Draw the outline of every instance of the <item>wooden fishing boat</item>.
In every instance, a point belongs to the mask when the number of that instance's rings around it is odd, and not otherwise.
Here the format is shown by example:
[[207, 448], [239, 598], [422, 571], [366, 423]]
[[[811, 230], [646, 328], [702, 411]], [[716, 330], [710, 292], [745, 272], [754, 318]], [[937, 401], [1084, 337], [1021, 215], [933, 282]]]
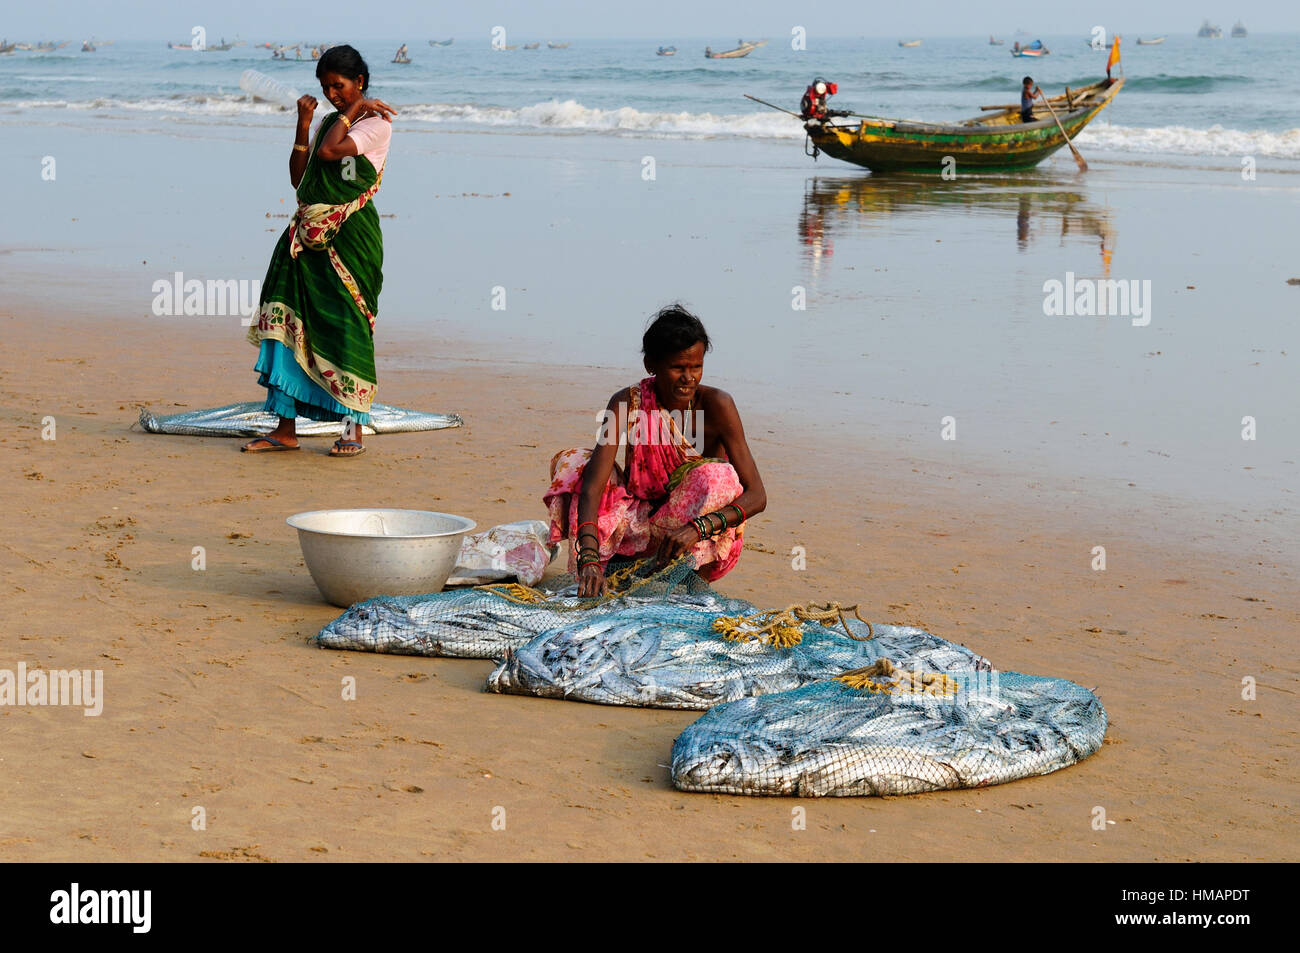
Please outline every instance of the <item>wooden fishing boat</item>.
[[[953, 123], [931, 123], [858, 116], [856, 122], [838, 124], [833, 121], [808, 121], [804, 126], [815, 151], [879, 172], [898, 171], [939, 173], [945, 170], [945, 159], [951, 157], [959, 174], [972, 171], [1005, 171], [1032, 168], [1067, 144], [1051, 113], [1039, 103], [1034, 122], [1021, 123], [1018, 103], [984, 107], [984, 115]], [[1071, 140], [1117, 95], [1124, 83], [1123, 77], [1110, 81], [1104, 80], [1048, 99]]]
[[1136, 41], [1137, 45], [1157, 45], [1162, 44], [1166, 39], [1165, 35], [1156, 38], [1145, 40], [1139, 37]]
[[547, 45], [549, 49], [565, 49], [569, 48], [570, 44], [569, 42], [556, 43], [548, 40]]
[[997, 39], [991, 35], [989, 39], [989, 45], [994, 46], [1000, 46], [1005, 45], [1005, 41]]
[[1242, 21], [1238, 20], [1231, 30], [1231, 38], [1245, 38], [1248, 36], [1248, 32]]
[[914, 40], [910, 41], [899, 41], [897, 46], [904, 48], [912, 48], [921, 46], [922, 42], [921, 40]]
[[540, 42], [535, 42], [531, 43], [527, 43], [522, 46], [522, 49], [527, 50], [537, 50], [540, 46]]
[[431, 47], [446, 47], [452, 45], [454, 38], [443, 41], [431, 40], [427, 41]]
[[673, 46], [666, 47], [660, 46], [657, 51], [657, 56], [671, 56], [676, 54], [676, 48]]
[[1223, 33], [1221, 27], [1211, 24], [1206, 18], [1203, 23], [1197, 34], [1198, 38], [1223, 38]]

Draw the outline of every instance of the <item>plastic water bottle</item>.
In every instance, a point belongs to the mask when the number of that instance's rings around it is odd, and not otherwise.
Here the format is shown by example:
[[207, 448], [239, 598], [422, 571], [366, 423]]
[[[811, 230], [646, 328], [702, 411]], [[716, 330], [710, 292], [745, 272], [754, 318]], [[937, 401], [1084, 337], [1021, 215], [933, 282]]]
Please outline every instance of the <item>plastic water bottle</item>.
[[294, 89], [254, 69], [246, 69], [241, 75], [239, 84], [241, 89], [257, 98], [280, 105], [287, 109], [295, 109], [301, 94]]

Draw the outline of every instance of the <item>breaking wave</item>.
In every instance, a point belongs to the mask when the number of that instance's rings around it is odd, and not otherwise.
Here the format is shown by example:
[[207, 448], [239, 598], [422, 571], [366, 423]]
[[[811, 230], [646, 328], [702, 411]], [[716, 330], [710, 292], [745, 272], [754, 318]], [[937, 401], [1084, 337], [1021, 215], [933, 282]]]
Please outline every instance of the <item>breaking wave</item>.
[[[519, 108], [449, 103], [401, 105], [399, 120], [416, 126], [456, 129], [610, 134], [638, 138], [709, 139], [740, 137], [751, 139], [801, 140], [804, 130], [794, 118], [758, 108], [744, 113], [681, 112], [589, 107], [575, 100], [550, 100]], [[1118, 152], [1218, 157], [1250, 155], [1269, 158], [1300, 159], [1300, 127], [1276, 132], [1227, 128], [1217, 124], [1204, 128], [1181, 126], [1139, 127], [1094, 123], [1079, 136], [1081, 143], [1096, 149]], [[281, 107], [236, 92], [205, 95], [182, 94], [131, 99], [0, 99], [0, 109], [65, 109], [83, 111], [113, 111], [164, 116], [218, 119], [257, 116], [276, 121], [287, 112]]]

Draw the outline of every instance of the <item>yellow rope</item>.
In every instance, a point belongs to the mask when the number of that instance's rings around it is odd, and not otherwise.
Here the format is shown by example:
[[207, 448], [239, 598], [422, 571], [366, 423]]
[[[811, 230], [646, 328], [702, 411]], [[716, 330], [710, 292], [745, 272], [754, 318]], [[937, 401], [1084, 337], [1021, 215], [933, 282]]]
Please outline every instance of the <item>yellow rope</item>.
[[[886, 658], [881, 658], [871, 665], [842, 673], [834, 678], [852, 689], [868, 691], [873, 694], [926, 694], [941, 697], [953, 697], [957, 692], [959, 687], [957, 682], [946, 674], [899, 670]], [[882, 680], [897, 676], [893, 681]]]
[[533, 605], [544, 604], [549, 600], [546, 594], [534, 588], [515, 582], [509, 583], [496, 583], [483, 585], [475, 588], [491, 592], [511, 602], [524, 605]]
[[581, 600], [573, 605], [561, 605], [554, 597], [538, 589], [515, 582], [486, 584], [474, 588], [483, 591], [490, 592], [510, 602], [521, 605], [547, 605], [555, 611], [573, 611], [587, 609], [631, 591], [636, 588], [669, 573], [691, 555], [689, 549], [651, 575], [638, 578], [638, 574], [657, 559], [653, 556], [645, 557], [607, 575], [601, 595]]
[[[782, 610], [768, 610], [748, 616], [722, 616], [713, 621], [712, 628], [729, 641], [749, 641], [757, 639], [772, 647], [785, 648], [800, 644], [802, 640], [801, 622], [825, 623], [839, 621], [850, 638], [859, 641], [870, 640], [874, 634], [871, 624], [859, 615], [857, 605], [843, 607], [838, 602], [822, 605], [811, 603], [804, 605], [793, 604]], [[846, 615], [848, 611], [868, 626], [868, 635], [864, 637], [854, 635], [848, 626]]]

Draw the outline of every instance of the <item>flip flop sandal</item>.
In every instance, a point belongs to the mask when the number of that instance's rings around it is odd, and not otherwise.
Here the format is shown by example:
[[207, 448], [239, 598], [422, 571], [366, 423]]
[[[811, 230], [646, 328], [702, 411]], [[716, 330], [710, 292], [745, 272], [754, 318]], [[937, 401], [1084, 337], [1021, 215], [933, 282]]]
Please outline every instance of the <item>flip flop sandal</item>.
[[[365, 449], [364, 445], [356, 441], [344, 441], [340, 439], [334, 442], [333, 447], [327, 454], [332, 457], [353, 457], [361, 455]], [[339, 452], [347, 447], [353, 447], [358, 448], [354, 451], [348, 452]]]
[[297, 445], [289, 445], [269, 436], [254, 438], [250, 443], [264, 442], [270, 444], [270, 446], [264, 447], [252, 447], [245, 445], [241, 447], [241, 452], [254, 453], [259, 453], [285, 451], [295, 451], [301, 448]]

